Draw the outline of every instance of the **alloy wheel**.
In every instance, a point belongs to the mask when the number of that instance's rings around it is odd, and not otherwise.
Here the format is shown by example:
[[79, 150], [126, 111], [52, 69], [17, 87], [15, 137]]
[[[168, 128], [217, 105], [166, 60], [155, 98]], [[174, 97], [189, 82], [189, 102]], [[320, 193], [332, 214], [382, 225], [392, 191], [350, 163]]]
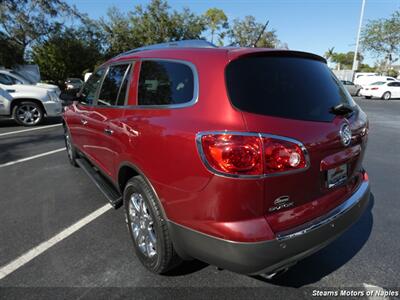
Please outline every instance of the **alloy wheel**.
[[138, 193], [134, 193], [130, 196], [129, 203], [129, 210], [130, 224], [135, 243], [138, 247], [144, 256], [150, 258], [154, 257], [157, 253], [157, 241], [153, 218], [152, 217], [142, 195]]
[[41, 119], [42, 115], [41, 116], [41, 111], [36, 107], [32, 105], [28, 104], [24, 104], [20, 106], [19, 106], [16, 111], [16, 116], [21, 123], [28, 125], [34, 125], [38, 123]]

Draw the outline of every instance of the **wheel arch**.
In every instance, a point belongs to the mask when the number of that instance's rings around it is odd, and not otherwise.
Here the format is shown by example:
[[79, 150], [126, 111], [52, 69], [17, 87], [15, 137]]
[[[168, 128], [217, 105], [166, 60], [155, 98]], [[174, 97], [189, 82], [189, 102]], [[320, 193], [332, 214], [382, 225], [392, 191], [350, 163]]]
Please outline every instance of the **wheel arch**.
[[136, 176], [141, 176], [151, 189], [155, 196], [158, 202], [161, 209], [161, 212], [165, 220], [168, 220], [167, 216], [165, 212], [164, 207], [154, 187], [151, 183], [147, 176], [137, 166], [130, 162], [126, 162], [121, 163], [119, 169], [118, 168], [117, 181], [118, 187], [120, 191], [121, 194], [123, 194], [124, 189], [129, 179]]
[[43, 111], [44, 115], [48, 114], [47, 113], [45, 108], [42, 102], [42, 101], [39, 100], [34, 98], [15, 98], [11, 101], [10, 108], [10, 114], [12, 117], [14, 109], [17, 104], [24, 102], [32, 102], [40, 106], [40, 107]]

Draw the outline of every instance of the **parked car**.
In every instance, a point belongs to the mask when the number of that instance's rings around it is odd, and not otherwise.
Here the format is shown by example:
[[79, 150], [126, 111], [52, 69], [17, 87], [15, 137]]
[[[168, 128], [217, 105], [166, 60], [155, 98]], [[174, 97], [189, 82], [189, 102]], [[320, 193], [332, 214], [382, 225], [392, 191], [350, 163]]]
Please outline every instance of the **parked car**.
[[138, 258], [151, 271], [162, 274], [174, 267], [183, 259], [195, 258], [224, 269], [247, 274], [275, 274], [324, 247], [344, 232], [361, 216], [369, 201], [369, 180], [362, 163], [367, 141], [368, 123], [366, 115], [331, 73], [324, 58], [313, 54], [294, 51], [257, 48], [217, 48], [203, 41], [185, 41], [139, 48], [115, 57], [98, 68], [84, 85], [76, 101], [65, 109], [64, 116], [65, 140], [70, 163], [81, 167], [115, 207], [124, 206], [128, 229]]
[[0, 118], [12, 118], [19, 124], [25, 126], [33, 126], [39, 124], [46, 117], [60, 116], [62, 111], [61, 101], [55, 91], [34, 85], [28, 85], [16, 83], [8, 79], [4, 75], [6, 74], [0, 74]]
[[387, 76], [364, 76], [366, 77], [362, 77], [358, 82], [358, 84], [362, 86], [364, 88], [371, 84], [372, 83], [380, 81], [386, 82], [391, 81], [397, 81], [397, 79], [393, 77]]
[[357, 85], [350, 81], [342, 80], [341, 81], [342, 83], [347, 90], [350, 94], [350, 95], [354, 96], [358, 96], [360, 91], [363, 88], [359, 85]]
[[384, 100], [389, 100], [393, 98], [400, 98], [400, 81], [390, 81], [386, 82], [382, 81], [378, 81], [371, 84], [365, 88], [361, 90], [360, 95], [364, 96], [367, 99], [376, 98], [380, 98]]
[[65, 82], [66, 91], [67, 90], [79, 90], [81, 88], [83, 84], [83, 80], [82, 80], [79, 78], [67, 78]]
[[61, 93], [60, 88], [56, 85], [37, 82], [37, 83], [30, 80], [21, 74], [15, 71], [6, 69], [0, 69], [0, 78], [1, 82], [5, 82], [5, 84], [10, 85], [18, 85], [18, 84], [34, 86], [44, 88], [48, 90], [53, 91], [58, 95]]

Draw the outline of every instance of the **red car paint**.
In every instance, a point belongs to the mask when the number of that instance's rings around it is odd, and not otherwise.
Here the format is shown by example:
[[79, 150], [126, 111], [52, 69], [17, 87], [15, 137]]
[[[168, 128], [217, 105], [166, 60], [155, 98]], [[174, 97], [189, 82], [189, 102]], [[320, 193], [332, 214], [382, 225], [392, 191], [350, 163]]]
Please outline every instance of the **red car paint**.
[[[121, 167], [133, 164], [148, 180], [154, 188], [168, 218], [173, 222], [211, 236], [238, 242], [251, 242], [273, 240], [277, 233], [303, 224], [327, 213], [350, 197], [364, 179], [361, 165], [367, 138], [367, 118], [361, 110], [346, 120], [343, 116], [337, 116], [330, 122], [319, 122], [269, 116], [241, 111], [232, 105], [227, 92], [225, 70], [230, 62], [246, 57], [268, 53], [276, 50], [246, 48], [232, 49], [177, 49], [148, 50], [118, 57], [102, 65], [106, 66], [123, 61], [136, 61], [130, 80], [127, 106], [120, 107], [88, 106], [76, 103], [66, 108], [64, 118], [71, 134], [74, 145], [118, 187]], [[256, 178], [237, 178], [218, 175], [208, 169], [199, 154], [195, 136], [200, 132], [220, 132], [225, 130], [233, 132], [270, 134], [294, 139], [302, 143], [308, 152], [309, 168], [301, 172]], [[197, 71], [199, 86], [198, 101], [192, 106], [172, 109], [137, 106], [138, 80], [142, 60], [147, 58], [186, 61], [192, 63]], [[339, 187], [326, 188], [326, 171], [344, 163], [348, 164], [348, 180]], [[353, 134], [350, 147], [343, 147], [338, 134], [343, 122], [348, 122]], [[288, 196], [294, 202], [293, 206], [270, 212], [275, 200], [282, 196]], [[113, 136], [104, 135], [104, 129], [113, 130]]]

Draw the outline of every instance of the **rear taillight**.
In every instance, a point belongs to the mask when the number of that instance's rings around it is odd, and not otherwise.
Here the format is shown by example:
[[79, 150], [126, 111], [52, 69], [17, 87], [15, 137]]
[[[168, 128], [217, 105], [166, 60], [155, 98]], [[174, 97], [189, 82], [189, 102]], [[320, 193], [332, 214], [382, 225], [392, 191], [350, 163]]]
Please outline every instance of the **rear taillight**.
[[225, 134], [209, 134], [201, 136], [201, 147], [207, 162], [212, 168], [219, 172], [236, 175], [259, 175], [263, 174], [262, 151], [262, 146], [260, 138], [257, 136], [249, 136]]
[[378, 87], [372, 87], [371, 90], [378, 90], [380, 88]]
[[307, 164], [305, 154], [302, 149], [298, 144], [284, 140], [276, 139], [277, 138], [264, 137], [263, 140], [265, 158], [265, 166], [264, 173], [269, 174], [284, 172], [305, 168]]
[[219, 173], [224, 175], [257, 177], [288, 172], [304, 169], [308, 167], [308, 161], [306, 155], [304, 146], [300, 143], [294, 140], [276, 136], [265, 135], [253, 133], [234, 133], [224, 132], [222, 133], [200, 133], [197, 137], [197, 141], [200, 153], [203, 161], [210, 170], [215, 173]]

